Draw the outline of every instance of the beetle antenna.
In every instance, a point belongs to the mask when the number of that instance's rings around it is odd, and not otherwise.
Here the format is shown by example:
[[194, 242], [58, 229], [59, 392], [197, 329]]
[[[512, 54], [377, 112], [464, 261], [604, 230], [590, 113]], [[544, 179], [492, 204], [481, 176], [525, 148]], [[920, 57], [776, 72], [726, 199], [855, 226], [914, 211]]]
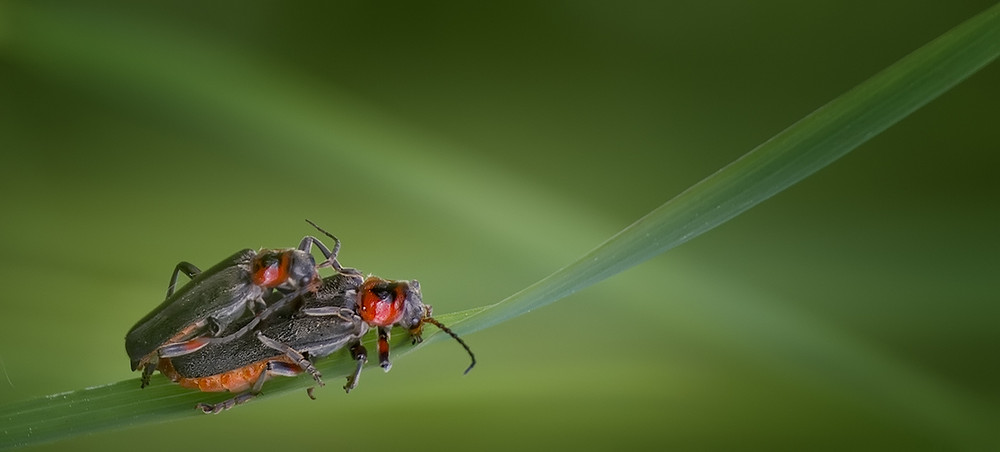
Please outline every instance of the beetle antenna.
[[466, 374], [475, 366], [476, 362], [474, 354], [465, 342], [455, 333], [449, 328], [438, 321], [431, 317], [428, 316], [421, 319], [425, 322], [433, 324], [459, 342], [467, 352], [471, 359], [471, 363], [463, 373]]
[[[337, 237], [320, 227], [309, 219], [305, 219], [305, 221], [324, 234], [330, 238], [334, 241], [334, 245], [330, 255], [327, 260], [330, 264], [336, 268], [336, 264], [332, 261], [339, 253], [341, 242]], [[321, 267], [326, 264], [321, 264], [320, 267]]]
[[327, 236], [332, 239], [339, 245], [339, 239], [335, 236], [329, 232], [320, 227], [309, 219], [305, 219], [305, 221], [318, 230]]

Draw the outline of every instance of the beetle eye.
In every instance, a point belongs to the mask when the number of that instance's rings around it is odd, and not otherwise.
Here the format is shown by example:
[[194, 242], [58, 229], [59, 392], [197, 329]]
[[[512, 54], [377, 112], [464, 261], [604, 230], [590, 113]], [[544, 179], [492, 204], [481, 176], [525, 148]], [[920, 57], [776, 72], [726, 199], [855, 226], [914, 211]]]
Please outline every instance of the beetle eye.
[[372, 293], [382, 302], [390, 302], [392, 298], [392, 295], [390, 291], [383, 289], [373, 289]]

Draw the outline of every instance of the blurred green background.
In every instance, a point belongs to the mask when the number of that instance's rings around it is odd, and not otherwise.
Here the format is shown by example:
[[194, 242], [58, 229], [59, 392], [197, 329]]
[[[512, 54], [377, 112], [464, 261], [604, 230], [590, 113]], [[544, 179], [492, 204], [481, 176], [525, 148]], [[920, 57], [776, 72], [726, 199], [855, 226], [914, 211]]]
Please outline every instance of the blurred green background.
[[[122, 344], [127, 328], [161, 301], [170, 272], [180, 259], [207, 267], [243, 247], [294, 247], [315, 221], [344, 239], [341, 262], [387, 278], [417, 278], [435, 312], [445, 313], [497, 302], [571, 261], [653, 208], [899, 58], [992, 4], [988, 2], [504, 2], [498, 6], [455, 2], [171, 2], [138, 4], [0, 1], [0, 249], [0, 280], [7, 296], [0, 305], [0, 404], [132, 378]], [[1000, 205], [1000, 127], [1000, 68], [995, 63], [830, 167], [703, 237], [553, 305], [467, 337], [481, 364], [464, 378], [465, 354], [446, 340], [397, 360], [390, 374], [370, 370], [350, 396], [331, 383], [312, 402], [299, 392], [242, 406], [222, 415], [96, 434], [35, 448], [41, 450], [169, 451], [184, 448], [427, 450], [671, 448], [794, 450], [987, 448], [1000, 442], [1000, 361]]]

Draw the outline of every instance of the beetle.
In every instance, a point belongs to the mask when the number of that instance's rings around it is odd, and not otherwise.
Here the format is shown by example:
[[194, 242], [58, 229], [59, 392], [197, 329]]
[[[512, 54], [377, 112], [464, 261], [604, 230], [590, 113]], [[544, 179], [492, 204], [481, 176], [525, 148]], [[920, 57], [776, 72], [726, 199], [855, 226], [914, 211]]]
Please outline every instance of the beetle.
[[[315, 293], [306, 292], [286, 306], [279, 309], [275, 303], [268, 310], [279, 310], [278, 314], [266, 316], [254, 334], [230, 334], [222, 338], [210, 340], [208, 346], [188, 355], [160, 359], [158, 369], [167, 377], [183, 386], [209, 392], [241, 392], [234, 397], [215, 404], [198, 403], [197, 408], [206, 413], [217, 413], [248, 401], [259, 394], [265, 381], [274, 376], [296, 376], [304, 372], [309, 373], [321, 387], [325, 384], [312, 362], [348, 345], [350, 356], [358, 363], [343, 388], [349, 392], [357, 386], [362, 369], [367, 360], [367, 350], [360, 341], [371, 326], [379, 328], [378, 344], [381, 367], [387, 371], [391, 368], [388, 357], [389, 327], [398, 325], [408, 329], [415, 343], [422, 341], [421, 331], [423, 323], [432, 323], [456, 339], [470, 355], [472, 362], [466, 373], [475, 365], [475, 357], [467, 345], [452, 331], [430, 316], [431, 308], [422, 303], [419, 282], [387, 280], [376, 276], [364, 278], [355, 273], [339, 273], [324, 279]], [[306, 393], [312, 398], [312, 387]]]
[[[216, 404], [199, 403], [196, 407], [207, 413], [217, 413], [248, 401], [259, 394], [264, 383], [272, 376], [295, 376], [305, 372], [309, 373], [321, 387], [325, 383], [311, 361], [332, 354], [348, 344], [357, 344], [370, 327], [354, 311], [358, 289], [363, 280], [360, 275], [351, 273], [338, 273], [324, 279], [315, 293], [308, 292], [260, 321], [254, 334], [232, 334], [210, 341], [205, 347], [186, 355], [159, 359], [158, 368], [168, 378], [182, 386], [209, 392], [231, 391], [239, 395]], [[354, 374], [348, 378], [349, 385], [355, 386], [367, 355], [352, 348], [352, 356], [358, 363]], [[312, 399], [312, 387], [307, 392]]]
[[[187, 262], [178, 263], [172, 274], [165, 301], [137, 322], [126, 335], [126, 348], [133, 371], [142, 368], [141, 388], [146, 386], [157, 365], [157, 357], [172, 357], [194, 352], [207, 345], [212, 337], [220, 337], [225, 330], [248, 311], [256, 316], [251, 321], [255, 326], [266, 306], [263, 298], [274, 289], [289, 293], [275, 303], [282, 304], [305, 291], [314, 289], [319, 283], [317, 269], [329, 265], [339, 272], [357, 273], [357, 270], [343, 268], [336, 259], [340, 246], [339, 240], [313, 223], [308, 222], [335, 241], [332, 251], [315, 237], [305, 236], [296, 249], [241, 250], [205, 271]], [[311, 253], [312, 245], [317, 246], [327, 260], [317, 266]], [[182, 271], [192, 280], [174, 292], [177, 278]], [[238, 334], [244, 334], [250, 329], [245, 327]]]

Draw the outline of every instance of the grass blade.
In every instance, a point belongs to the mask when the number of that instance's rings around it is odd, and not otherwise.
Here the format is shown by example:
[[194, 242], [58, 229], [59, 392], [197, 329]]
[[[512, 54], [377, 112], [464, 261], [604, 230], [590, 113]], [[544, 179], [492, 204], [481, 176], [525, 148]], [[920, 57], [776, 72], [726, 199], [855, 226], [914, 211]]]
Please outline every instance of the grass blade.
[[483, 329], [557, 300], [622, 271], [683, 243], [721, 224], [821, 169], [897, 122], [992, 61], [1000, 52], [1000, 5], [995, 5], [916, 51], [807, 116], [735, 161], [688, 189], [623, 230], [575, 262], [486, 310], [456, 330], [466, 333]]

